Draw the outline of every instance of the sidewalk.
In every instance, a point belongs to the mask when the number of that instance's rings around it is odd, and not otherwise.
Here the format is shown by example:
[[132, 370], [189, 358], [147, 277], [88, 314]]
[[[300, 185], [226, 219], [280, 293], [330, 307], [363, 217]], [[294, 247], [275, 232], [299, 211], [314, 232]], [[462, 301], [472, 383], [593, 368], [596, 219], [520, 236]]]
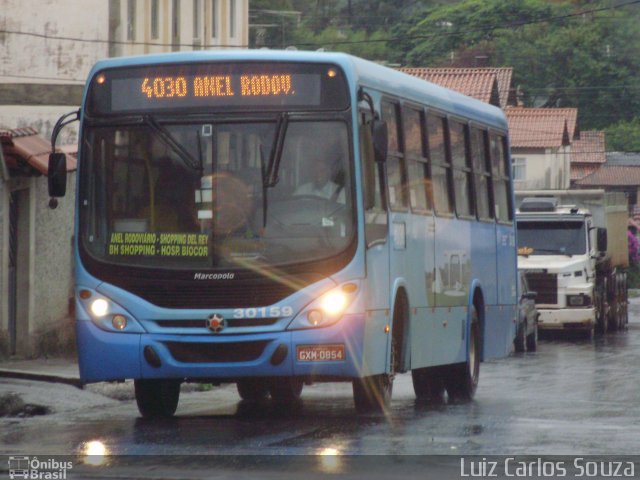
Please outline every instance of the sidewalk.
[[41, 358], [32, 360], [11, 360], [4, 362], [0, 361], [0, 379], [5, 378], [39, 381], [67, 384], [80, 388], [83, 388], [80, 380], [78, 362], [74, 359], [50, 358]]

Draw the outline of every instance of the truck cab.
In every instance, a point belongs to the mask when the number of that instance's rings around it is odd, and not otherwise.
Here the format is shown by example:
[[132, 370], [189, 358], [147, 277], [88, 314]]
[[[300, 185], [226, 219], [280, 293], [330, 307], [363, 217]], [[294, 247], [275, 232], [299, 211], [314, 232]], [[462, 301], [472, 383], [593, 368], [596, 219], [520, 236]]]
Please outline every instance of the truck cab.
[[531, 289], [537, 292], [537, 307], [540, 314], [539, 321], [539, 328], [549, 330], [565, 330], [574, 329], [592, 332], [597, 323], [599, 298], [596, 286], [598, 263], [606, 251], [606, 232], [594, 227], [591, 213], [587, 210], [574, 205], [559, 205], [556, 198], [524, 198], [516, 214], [518, 238], [518, 269], [524, 271]]

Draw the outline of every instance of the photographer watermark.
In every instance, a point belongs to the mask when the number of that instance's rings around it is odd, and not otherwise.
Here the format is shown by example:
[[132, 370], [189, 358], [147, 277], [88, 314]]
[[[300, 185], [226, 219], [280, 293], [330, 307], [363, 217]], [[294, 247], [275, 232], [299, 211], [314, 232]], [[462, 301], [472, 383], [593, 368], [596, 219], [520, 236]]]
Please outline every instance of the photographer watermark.
[[73, 468], [73, 462], [69, 461], [62, 461], [51, 458], [43, 458], [23, 456], [10, 456], [8, 460], [9, 476], [10, 480], [19, 479], [48, 480], [64, 480], [68, 478], [67, 472]]
[[558, 478], [562, 477], [577, 478], [635, 478], [637, 463], [627, 458], [617, 458], [605, 459], [597, 457], [575, 457], [557, 458], [503, 456], [499, 457], [460, 457], [460, 477], [490, 478], [494, 477], [501, 478], [513, 477], [518, 478]]

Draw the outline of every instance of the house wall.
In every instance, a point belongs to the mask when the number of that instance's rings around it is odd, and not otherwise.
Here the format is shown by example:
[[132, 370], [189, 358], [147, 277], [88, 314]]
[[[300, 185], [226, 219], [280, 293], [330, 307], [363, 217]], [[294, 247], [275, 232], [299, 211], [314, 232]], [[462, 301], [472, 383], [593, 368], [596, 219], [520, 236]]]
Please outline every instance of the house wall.
[[[114, 42], [111, 48], [110, 56], [135, 55], [176, 51], [185, 51], [205, 49], [247, 48], [249, 35], [248, 27], [249, 0], [157, 0], [158, 17], [157, 38], [152, 35], [152, 7], [155, 0], [109, 0], [110, 37]], [[178, 36], [174, 38], [174, 18], [177, 18]], [[132, 30], [128, 19], [133, 12]]]
[[60, 328], [69, 324], [70, 299], [73, 295], [73, 267], [72, 244], [75, 191], [75, 174], [68, 175], [67, 196], [60, 200], [58, 208], [54, 210], [48, 208], [47, 178], [43, 176], [16, 178], [0, 182], [0, 276], [0, 357], [10, 353], [9, 330], [9, 304], [11, 300], [9, 285], [9, 208], [12, 191], [18, 192], [20, 210], [18, 224], [19, 256], [17, 303], [17, 353], [21, 356], [32, 356], [44, 351], [50, 352], [61, 348], [60, 342], [64, 342], [73, 336], [70, 328]]
[[511, 153], [512, 157], [516, 157], [525, 158], [526, 166], [526, 180], [520, 181], [514, 181], [514, 189], [519, 190], [562, 189], [568, 189], [570, 182], [570, 147], [563, 147], [559, 149], [531, 149], [513, 148]]

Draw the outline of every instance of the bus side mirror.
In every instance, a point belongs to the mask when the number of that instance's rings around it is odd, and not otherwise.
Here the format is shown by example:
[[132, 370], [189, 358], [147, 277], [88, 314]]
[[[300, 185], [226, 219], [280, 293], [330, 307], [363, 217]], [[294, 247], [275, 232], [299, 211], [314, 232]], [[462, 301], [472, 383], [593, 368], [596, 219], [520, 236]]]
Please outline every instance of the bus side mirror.
[[597, 228], [597, 248], [599, 252], [606, 252], [608, 245], [607, 230], [604, 228]]
[[67, 154], [58, 152], [49, 154], [48, 175], [48, 188], [50, 197], [63, 197], [66, 193], [67, 174], [66, 155]]
[[376, 162], [385, 162], [387, 158], [388, 148], [388, 131], [386, 122], [378, 120], [374, 120], [372, 125], [373, 135], [374, 154]]

